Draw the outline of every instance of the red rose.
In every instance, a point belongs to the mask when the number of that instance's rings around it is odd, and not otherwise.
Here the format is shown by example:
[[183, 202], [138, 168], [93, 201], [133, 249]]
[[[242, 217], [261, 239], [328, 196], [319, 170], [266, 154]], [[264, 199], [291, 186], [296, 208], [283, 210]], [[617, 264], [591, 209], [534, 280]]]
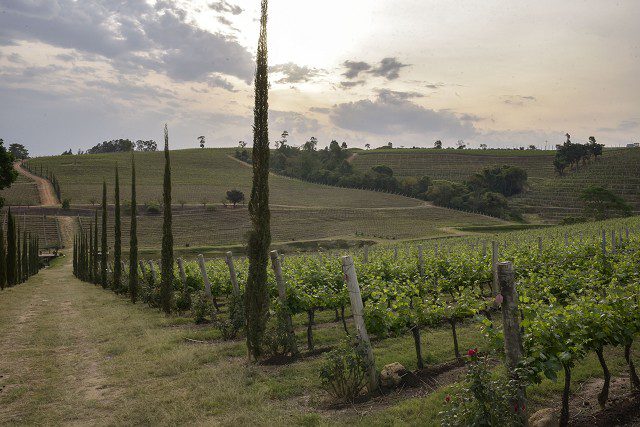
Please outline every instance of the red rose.
[[473, 349], [469, 349], [467, 354], [468, 354], [469, 357], [473, 357], [477, 355], [477, 348]]
[[451, 399], [450, 395], [446, 395], [445, 400], [448, 404], [449, 403]]

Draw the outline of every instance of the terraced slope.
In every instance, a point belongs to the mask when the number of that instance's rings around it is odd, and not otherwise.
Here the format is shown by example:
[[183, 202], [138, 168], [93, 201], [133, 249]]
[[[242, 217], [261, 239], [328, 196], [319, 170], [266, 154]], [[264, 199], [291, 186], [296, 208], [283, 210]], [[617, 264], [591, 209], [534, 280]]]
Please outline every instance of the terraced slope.
[[525, 212], [538, 214], [549, 220], [558, 220], [567, 216], [579, 216], [582, 211], [582, 206], [578, 199], [581, 190], [589, 186], [598, 185], [609, 189], [632, 205], [635, 211], [640, 213], [640, 149], [608, 149], [601, 158], [581, 167], [579, 171], [571, 171], [562, 177], [556, 175], [552, 165], [554, 153], [550, 151], [478, 150], [375, 150], [358, 153], [352, 160], [352, 164], [359, 170], [367, 170], [376, 165], [383, 164], [391, 167], [397, 176], [428, 176], [434, 179], [443, 179], [455, 181], [464, 181], [474, 173], [488, 166], [505, 164], [520, 166], [528, 172], [530, 187], [527, 192], [514, 198], [513, 202]]
[[[59, 226], [55, 217], [44, 215], [27, 215], [19, 214], [15, 216], [16, 222], [22, 232], [23, 231], [38, 235], [40, 239], [40, 246], [42, 249], [53, 248], [57, 248], [61, 247], [61, 238]], [[5, 212], [2, 218], [2, 225], [6, 234], [6, 225], [7, 217]]]
[[[227, 190], [240, 189], [248, 197], [250, 193], [252, 171], [250, 167], [230, 157], [233, 153], [233, 149], [192, 149], [171, 151], [173, 194], [174, 203], [184, 202], [194, 204], [223, 202]], [[33, 170], [48, 169], [54, 173], [60, 182], [62, 197], [71, 199], [72, 204], [85, 204], [100, 200], [103, 178], [111, 187], [114, 179], [114, 167], [120, 165], [122, 200], [129, 199], [131, 153], [117, 153], [100, 155], [58, 156], [33, 159], [28, 162]], [[420, 205], [418, 201], [396, 195], [318, 185], [273, 175], [270, 180], [271, 203], [275, 205], [334, 207], [408, 207]], [[141, 204], [162, 200], [163, 153], [159, 152], [136, 153], [138, 200]], [[110, 189], [109, 200], [113, 197]]]
[[18, 175], [17, 181], [13, 183], [11, 187], [0, 191], [0, 196], [5, 199], [5, 206], [34, 206], [40, 204], [40, 200], [36, 183], [22, 175]]

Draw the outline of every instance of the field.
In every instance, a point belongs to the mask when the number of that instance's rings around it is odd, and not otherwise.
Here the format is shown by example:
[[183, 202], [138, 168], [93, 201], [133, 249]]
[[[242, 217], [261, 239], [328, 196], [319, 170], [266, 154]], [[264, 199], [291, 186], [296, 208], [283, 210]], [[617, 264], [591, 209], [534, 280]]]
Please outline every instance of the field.
[[[173, 203], [178, 204], [184, 202], [188, 204], [220, 204], [224, 199], [228, 190], [239, 189], [249, 198], [252, 172], [251, 167], [232, 158], [233, 149], [190, 149], [171, 151]], [[40, 166], [53, 172], [59, 180], [63, 198], [70, 198], [72, 204], [88, 204], [100, 201], [103, 179], [109, 186], [108, 199], [113, 200], [113, 187], [115, 166], [119, 165], [120, 171], [122, 200], [130, 200], [130, 152], [99, 155], [59, 156], [31, 159], [29, 163], [34, 171], [39, 172]], [[417, 206], [420, 202], [404, 197], [388, 194], [323, 186], [272, 175], [270, 181], [270, 202], [274, 205], [314, 207], [406, 207]], [[161, 201], [162, 196], [162, 177], [164, 157], [162, 152], [136, 153], [137, 195], [139, 204]]]
[[0, 191], [0, 197], [5, 198], [5, 206], [34, 206], [40, 203], [37, 187], [35, 183], [22, 175], [18, 175], [17, 181], [8, 188]]
[[563, 177], [559, 177], [553, 172], [553, 151], [525, 150], [376, 150], [358, 152], [352, 163], [358, 169], [363, 171], [377, 165], [384, 164], [392, 168], [397, 176], [428, 176], [434, 179], [461, 181], [468, 179], [472, 174], [490, 166], [505, 164], [519, 166], [526, 170], [529, 176], [529, 189], [524, 194], [517, 196], [513, 199], [515, 205], [520, 207], [526, 213], [536, 213], [546, 219], [555, 221], [567, 216], [580, 216], [581, 209], [578, 197], [582, 189], [592, 185], [602, 186], [609, 189], [632, 205], [636, 213], [640, 211], [640, 149], [607, 149], [601, 158], [581, 167], [579, 171], [570, 171]]

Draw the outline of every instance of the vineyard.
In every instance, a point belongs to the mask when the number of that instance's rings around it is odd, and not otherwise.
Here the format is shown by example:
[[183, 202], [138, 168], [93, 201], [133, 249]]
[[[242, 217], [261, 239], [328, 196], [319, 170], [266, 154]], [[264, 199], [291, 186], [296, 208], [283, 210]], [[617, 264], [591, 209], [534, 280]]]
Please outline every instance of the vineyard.
[[40, 201], [37, 188], [36, 183], [22, 175], [18, 175], [17, 181], [10, 186], [10, 187], [0, 191], [0, 197], [6, 198], [8, 205], [19, 206], [33, 206], [38, 205]]
[[[639, 220], [635, 218], [599, 223], [597, 227], [580, 225], [533, 231], [507, 233], [488, 241], [481, 236], [363, 249], [343, 259], [336, 253], [279, 257], [272, 253], [273, 267], [268, 278], [273, 307], [282, 307], [289, 315], [306, 317], [305, 347], [310, 355], [317, 349], [315, 319], [329, 312], [345, 335], [354, 333], [349, 314], [357, 324], [360, 314], [363, 324], [356, 331], [361, 338], [364, 327], [373, 337], [373, 350], [386, 339], [411, 334], [417, 376], [435, 362], [453, 368], [463, 363], [467, 348], [461, 347], [459, 334], [468, 335], [468, 328], [476, 328], [476, 343], [482, 352], [499, 360], [503, 341], [500, 311], [505, 320], [506, 285], [497, 269], [506, 267], [498, 261], [510, 261], [515, 273], [515, 299], [511, 298], [520, 328], [521, 353], [517, 367], [520, 381], [532, 389], [545, 378], [549, 380], [564, 379], [562, 420], [568, 421], [571, 372], [593, 354], [597, 355], [605, 380], [597, 398], [603, 407], [607, 402], [611, 375], [606, 358], [612, 348], [623, 349], [631, 386], [637, 390], [640, 384], [634, 365], [634, 340], [639, 332], [640, 258]], [[247, 262], [230, 254], [226, 260], [177, 261], [174, 289], [177, 310], [190, 315], [198, 322], [212, 322], [223, 338], [232, 339], [241, 333], [237, 302], [247, 276]], [[141, 299], [152, 306], [157, 307], [159, 274], [153, 261], [140, 265]], [[433, 334], [441, 335], [442, 328], [449, 329], [451, 354], [442, 360], [426, 360], [423, 347], [429, 349]], [[364, 307], [361, 313], [345, 280], [346, 276], [350, 286], [356, 286]], [[292, 348], [275, 348], [275, 354], [298, 354], [299, 337]], [[334, 335], [334, 342], [321, 341], [324, 346], [335, 347], [341, 338]], [[407, 347], [401, 350], [406, 361]], [[203, 309], [210, 299], [212, 306]]]
[[384, 164], [392, 168], [397, 176], [428, 176], [433, 179], [460, 181], [468, 180], [472, 174], [490, 166], [507, 164], [523, 168], [529, 176], [529, 190], [513, 198], [514, 205], [520, 208], [523, 212], [540, 214], [543, 218], [556, 221], [568, 216], [581, 216], [581, 206], [578, 199], [581, 190], [590, 186], [601, 186], [624, 198], [633, 207], [636, 212], [640, 211], [640, 170], [637, 166], [640, 162], [640, 149], [610, 149], [604, 151], [604, 155], [599, 159], [581, 167], [578, 171], [572, 170], [562, 177], [558, 177], [553, 170], [553, 151], [523, 150], [385, 150], [360, 151], [353, 161], [354, 167], [363, 171], [380, 164]]
[[[59, 225], [55, 217], [44, 215], [26, 215], [16, 215], [15, 218], [16, 223], [21, 231], [29, 233], [39, 236], [40, 247], [44, 249], [58, 248], [62, 247], [62, 244]], [[7, 217], [6, 213], [3, 217], [2, 227], [6, 230], [7, 224]]]

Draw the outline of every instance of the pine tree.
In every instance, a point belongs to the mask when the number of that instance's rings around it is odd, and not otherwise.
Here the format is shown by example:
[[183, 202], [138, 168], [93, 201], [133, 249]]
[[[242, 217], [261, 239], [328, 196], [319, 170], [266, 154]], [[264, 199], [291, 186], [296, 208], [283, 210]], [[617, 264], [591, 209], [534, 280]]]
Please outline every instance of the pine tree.
[[6, 254], [6, 250], [4, 236], [4, 231], [2, 226], [0, 223], [0, 289], [4, 289], [7, 283], [7, 277]]
[[17, 283], [17, 256], [16, 233], [15, 221], [10, 209], [9, 208], [7, 222], [7, 253], [6, 260], [7, 282], [8, 286], [15, 286]]
[[122, 269], [121, 246], [121, 220], [120, 199], [119, 176], [118, 169], [116, 165], [115, 176], [115, 192], [114, 197], [115, 209], [114, 250], [113, 286], [113, 290], [116, 292], [121, 292]]
[[16, 234], [17, 238], [16, 247], [16, 284], [19, 284], [23, 282], [22, 277], [22, 256], [21, 235], [19, 226], [16, 226]]
[[132, 150], [131, 168], [132, 166], [131, 189], [131, 211], [130, 232], [129, 277], [129, 291], [132, 303], [136, 302], [138, 291], [138, 271], [137, 224], [136, 185], [135, 162], [135, 155]]
[[164, 132], [165, 145], [164, 149], [165, 163], [163, 190], [163, 211], [164, 215], [163, 222], [163, 229], [161, 263], [161, 283], [160, 296], [162, 308], [166, 314], [170, 314], [172, 301], [174, 273], [173, 266], [173, 245], [172, 222], [171, 174], [168, 129], [165, 123]]
[[252, 230], [249, 237], [248, 248], [249, 268], [245, 296], [247, 343], [249, 355], [256, 360], [262, 355], [262, 343], [268, 315], [269, 302], [267, 284], [268, 253], [271, 239], [270, 228], [269, 191], [268, 183], [269, 165], [268, 112], [268, 90], [267, 31], [267, 14], [268, 4], [267, 0], [262, 0], [261, 7], [260, 34], [258, 43], [255, 81], [254, 132], [252, 157], [253, 175], [253, 181], [249, 209], [252, 225]]
[[78, 251], [77, 242], [77, 235], [74, 235], [73, 250], [73, 274], [76, 278], [78, 276], [78, 272], [77, 268], [78, 264], [77, 249]]
[[88, 247], [88, 252], [93, 253], [92, 260], [92, 264], [90, 261], [87, 267], [87, 271], [90, 271], [93, 278], [93, 284], [100, 284], [99, 267], [99, 254], [98, 243], [99, 239], [98, 228], [98, 210], [96, 209], [94, 213], [94, 223], [93, 246]]
[[103, 180], [102, 212], [102, 225], [101, 248], [101, 263], [100, 267], [101, 277], [100, 284], [101, 282], [102, 287], [106, 289], [108, 285], [107, 280], [107, 268], [108, 256], [107, 233], [107, 191], [106, 182]]
[[[95, 254], [93, 253], [93, 249], [94, 223], [90, 221], [89, 228], [89, 246], [90, 250], [88, 252], [88, 263], [91, 267], [93, 265], [94, 261]], [[89, 268], [87, 272], [87, 281], [91, 282], [96, 283], [98, 278], [94, 273], [93, 269]], [[95, 226], [97, 228], [97, 222]]]
[[25, 282], [29, 277], [29, 251], [28, 242], [30, 237], [26, 231], [23, 233], [23, 237], [22, 241], [23, 243], [22, 250], [21, 269], [22, 275], [22, 281]]

